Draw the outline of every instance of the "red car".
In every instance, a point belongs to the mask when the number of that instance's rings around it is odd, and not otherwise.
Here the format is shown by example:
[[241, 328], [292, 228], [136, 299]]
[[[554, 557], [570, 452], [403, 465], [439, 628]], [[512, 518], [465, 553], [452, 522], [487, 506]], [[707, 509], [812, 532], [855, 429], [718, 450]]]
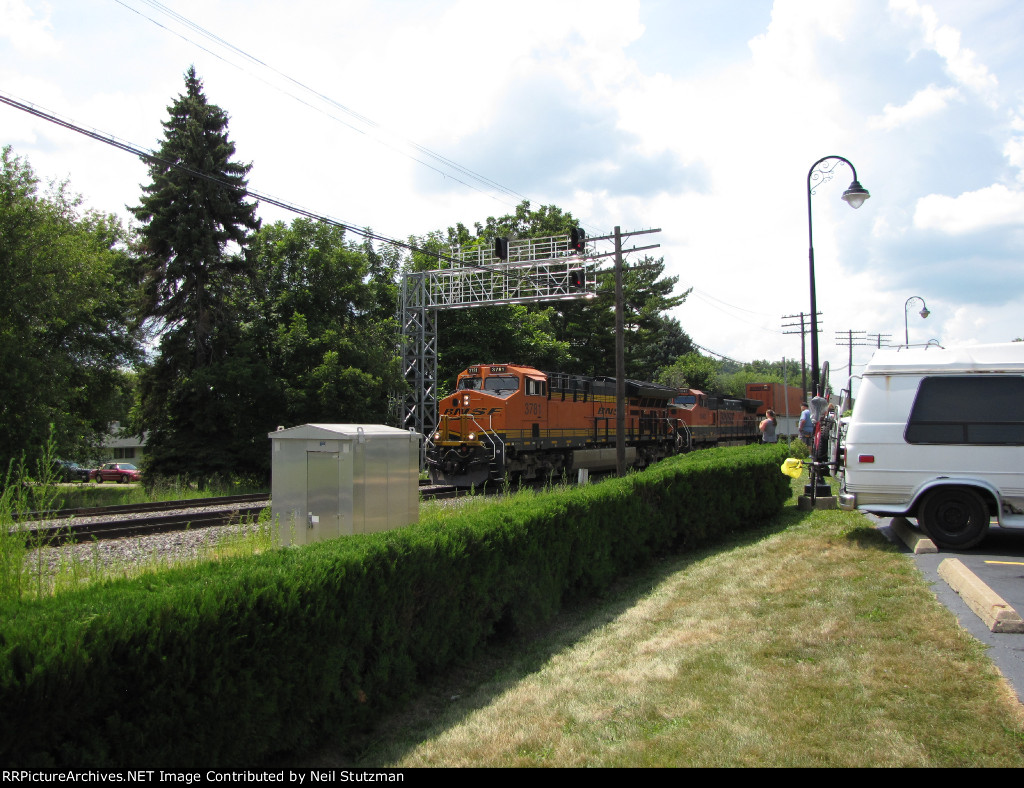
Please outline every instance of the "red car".
[[119, 483], [138, 482], [141, 478], [141, 473], [133, 464], [120, 462], [109, 462], [104, 464], [101, 468], [91, 471], [91, 479], [98, 483], [105, 481], [115, 481]]

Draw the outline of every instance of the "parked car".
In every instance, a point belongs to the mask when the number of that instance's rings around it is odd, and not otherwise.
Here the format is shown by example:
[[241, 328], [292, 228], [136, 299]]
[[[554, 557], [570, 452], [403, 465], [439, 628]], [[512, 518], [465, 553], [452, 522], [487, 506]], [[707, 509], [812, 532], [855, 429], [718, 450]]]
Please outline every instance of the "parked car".
[[92, 471], [72, 461], [55, 459], [52, 464], [54, 476], [59, 480], [65, 482], [87, 482], [90, 480]]
[[106, 481], [115, 481], [119, 483], [138, 482], [141, 478], [141, 473], [133, 464], [121, 462], [109, 462], [104, 464], [101, 468], [92, 471], [92, 479], [98, 483]]

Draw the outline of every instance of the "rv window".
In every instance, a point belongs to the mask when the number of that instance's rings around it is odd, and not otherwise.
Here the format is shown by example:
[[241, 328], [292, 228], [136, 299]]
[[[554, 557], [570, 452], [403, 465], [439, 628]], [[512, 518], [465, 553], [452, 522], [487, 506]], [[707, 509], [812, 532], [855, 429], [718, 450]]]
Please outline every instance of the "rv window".
[[922, 381], [909, 418], [905, 434], [906, 442], [917, 444], [1024, 445], [1024, 376], [999, 376], [926, 377]]

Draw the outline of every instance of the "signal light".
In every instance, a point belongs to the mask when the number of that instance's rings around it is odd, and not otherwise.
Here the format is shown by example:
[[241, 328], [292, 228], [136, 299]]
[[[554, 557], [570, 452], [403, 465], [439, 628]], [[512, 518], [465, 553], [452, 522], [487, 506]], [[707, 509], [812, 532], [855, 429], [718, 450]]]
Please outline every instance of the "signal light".
[[569, 271], [569, 282], [572, 287], [578, 289], [582, 289], [585, 283], [584, 276], [584, 272], [580, 269], [574, 269]]
[[570, 248], [577, 252], [581, 252], [584, 250], [586, 235], [585, 231], [581, 228], [577, 227], [572, 227], [570, 234]]
[[504, 261], [508, 260], [509, 243], [507, 238], [496, 237], [494, 241], [494, 255]]

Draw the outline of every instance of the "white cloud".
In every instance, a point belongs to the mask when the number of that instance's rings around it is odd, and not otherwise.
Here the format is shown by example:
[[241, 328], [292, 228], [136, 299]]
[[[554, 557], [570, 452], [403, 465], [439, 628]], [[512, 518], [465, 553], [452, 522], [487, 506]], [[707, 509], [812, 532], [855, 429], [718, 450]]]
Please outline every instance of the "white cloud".
[[1024, 192], [1012, 191], [1002, 184], [995, 184], [972, 192], [966, 192], [955, 198], [943, 195], [931, 194], [918, 200], [913, 221], [916, 228], [926, 230], [936, 230], [947, 234], [958, 235], [994, 228], [1024, 224]]
[[948, 25], [940, 25], [937, 14], [932, 6], [919, 3], [918, 0], [890, 0], [890, 7], [907, 15], [920, 23], [926, 47], [936, 52], [945, 61], [947, 71], [954, 80], [978, 94], [994, 107], [994, 92], [999, 82], [983, 63], [978, 62], [975, 52], [961, 45], [961, 32]]
[[956, 87], [939, 88], [933, 84], [915, 94], [909, 102], [901, 106], [886, 104], [881, 115], [868, 118], [868, 129], [892, 130], [912, 123], [918, 120], [937, 114], [947, 107], [949, 102], [962, 98], [959, 91]]
[[41, 4], [43, 18], [37, 20], [32, 9], [22, 0], [0, 0], [0, 38], [7, 38], [21, 56], [49, 56], [59, 51], [61, 45], [53, 38], [50, 20], [51, 10], [49, 4]]
[[1007, 141], [1003, 148], [1003, 152], [1011, 166], [1016, 167], [1019, 171], [1017, 176], [1018, 180], [1024, 180], [1024, 137], [1014, 137]]

